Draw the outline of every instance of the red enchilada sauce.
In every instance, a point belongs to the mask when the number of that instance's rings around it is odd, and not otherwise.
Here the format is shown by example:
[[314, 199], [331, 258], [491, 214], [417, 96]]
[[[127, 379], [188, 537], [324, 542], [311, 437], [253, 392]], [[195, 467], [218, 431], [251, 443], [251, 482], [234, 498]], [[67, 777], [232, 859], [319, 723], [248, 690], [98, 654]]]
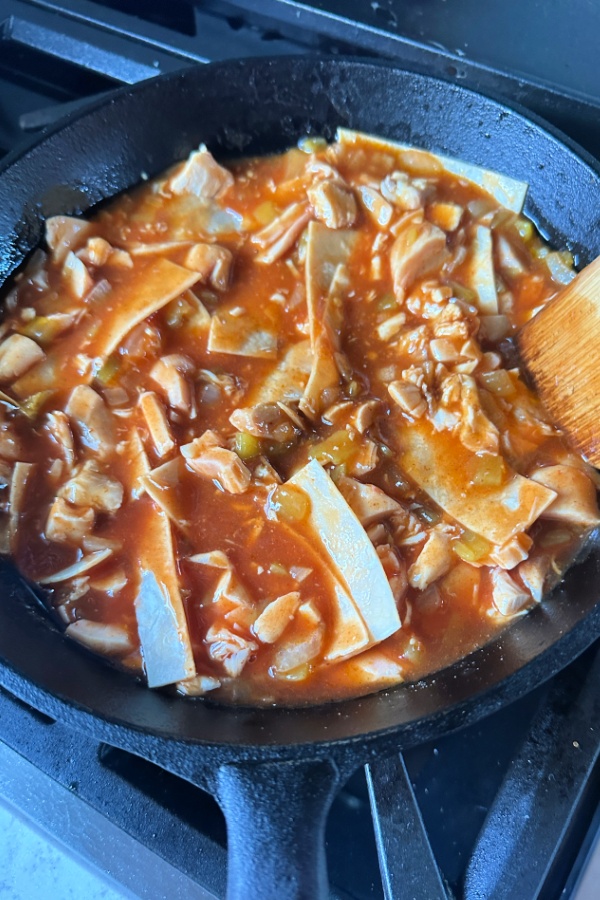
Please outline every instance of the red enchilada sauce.
[[508, 179], [355, 133], [341, 131], [335, 145], [308, 138], [286, 154], [220, 166], [203, 147], [164, 176], [118, 198], [89, 221], [57, 217], [47, 221], [46, 250], [37, 252], [7, 292], [0, 344], [0, 471], [2, 546], [29, 580], [39, 583], [68, 636], [146, 679], [151, 687], [173, 685], [181, 693], [247, 704], [304, 704], [360, 695], [434, 672], [471, 651], [540, 601], [598, 519], [594, 471], [571, 450], [523, 379], [511, 351], [510, 336], [574, 276], [570, 254], [551, 252], [520, 212], [525, 187]]

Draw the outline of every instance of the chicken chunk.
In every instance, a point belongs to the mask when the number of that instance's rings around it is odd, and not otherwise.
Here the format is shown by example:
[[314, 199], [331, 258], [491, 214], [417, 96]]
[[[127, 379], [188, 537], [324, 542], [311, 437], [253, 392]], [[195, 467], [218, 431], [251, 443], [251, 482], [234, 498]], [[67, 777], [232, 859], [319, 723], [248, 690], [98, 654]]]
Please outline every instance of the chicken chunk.
[[427, 404], [419, 387], [413, 384], [403, 380], [398, 380], [391, 382], [388, 386], [388, 390], [391, 397], [404, 413], [413, 418], [421, 418], [427, 411]]
[[218, 197], [234, 184], [233, 175], [226, 169], [217, 163], [212, 154], [202, 145], [198, 151], [193, 151], [185, 162], [171, 178], [167, 183], [167, 187], [175, 194], [191, 194], [203, 201], [209, 201]]
[[62, 271], [62, 282], [64, 287], [75, 300], [83, 300], [93, 287], [94, 283], [83, 261], [71, 251], [66, 256]]
[[301, 233], [313, 216], [312, 210], [308, 203], [301, 202], [292, 204], [285, 209], [283, 213], [272, 222], [252, 237], [252, 241], [261, 248], [257, 261], [268, 265], [281, 258], [295, 243]]
[[176, 447], [171, 432], [164, 407], [155, 392], [143, 392], [139, 398], [139, 405], [145, 420], [146, 425], [156, 453], [159, 458], [164, 458]]
[[114, 449], [116, 440], [113, 419], [110, 412], [101, 396], [92, 388], [87, 385], [78, 385], [71, 392], [65, 410], [79, 439], [84, 446], [100, 458], [106, 458]]
[[287, 414], [275, 403], [268, 403], [249, 408], [240, 408], [233, 411], [229, 418], [230, 423], [239, 431], [276, 442], [288, 442], [295, 437], [296, 431]]
[[218, 291], [225, 291], [230, 283], [233, 256], [230, 250], [215, 244], [199, 243], [190, 248], [184, 259], [184, 266], [200, 273], [201, 279], [204, 283], [209, 284]]
[[408, 574], [409, 583], [413, 587], [423, 591], [430, 585], [449, 571], [456, 558], [451, 549], [451, 541], [449, 535], [442, 531], [434, 528], [430, 531], [426, 541], [417, 559], [409, 569]]
[[44, 428], [49, 436], [59, 449], [62, 457], [69, 465], [73, 465], [75, 456], [73, 437], [68, 416], [63, 412], [59, 410], [47, 414]]
[[240, 458], [234, 452], [219, 445], [207, 446], [207, 441], [201, 437], [181, 447], [181, 452], [186, 461], [187, 466], [195, 473], [217, 482], [221, 488], [229, 493], [244, 493], [248, 488], [251, 481], [251, 473]]
[[337, 487], [352, 510], [365, 528], [401, 510], [400, 504], [388, 496], [384, 491], [372, 484], [364, 484], [355, 479], [342, 476], [337, 482]]
[[495, 608], [503, 617], [509, 617], [518, 613], [528, 606], [531, 602], [531, 596], [529, 592], [516, 583], [512, 577], [502, 569], [496, 568], [491, 570], [492, 586], [492, 600]]
[[47, 539], [54, 542], [78, 544], [93, 528], [95, 516], [94, 509], [87, 507], [75, 507], [68, 503], [61, 497], [57, 497], [51, 505], [45, 527], [45, 534]]
[[359, 195], [363, 206], [369, 216], [378, 227], [384, 229], [389, 225], [393, 214], [393, 207], [382, 196], [378, 191], [371, 187], [367, 186], [363, 186], [359, 188]]
[[307, 192], [315, 217], [331, 229], [346, 228], [352, 227], [356, 221], [357, 211], [356, 201], [352, 189], [341, 180], [321, 180], [309, 188]]
[[399, 233], [391, 249], [390, 262], [394, 286], [394, 291], [398, 300], [402, 302], [407, 291], [416, 280], [430, 272], [443, 263], [448, 254], [446, 247], [446, 234], [441, 230], [427, 221], [420, 224], [410, 224]]
[[252, 629], [257, 638], [263, 643], [273, 643], [279, 639], [293, 618], [300, 603], [300, 595], [299, 591], [293, 591], [279, 597], [269, 603], [255, 621]]
[[193, 409], [193, 397], [191, 384], [186, 377], [193, 371], [193, 364], [189, 358], [181, 354], [171, 354], [161, 358], [155, 363], [150, 372], [150, 376], [166, 398], [169, 406], [181, 413], [189, 415]]
[[213, 627], [208, 630], [206, 637], [209, 655], [214, 661], [221, 663], [227, 675], [234, 678], [239, 676], [243, 670], [252, 652], [259, 648], [257, 644], [235, 633], [224, 627]]
[[38, 344], [29, 337], [19, 334], [11, 334], [0, 346], [0, 383], [8, 383], [20, 377], [45, 357], [45, 353]]
[[46, 242], [55, 260], [60, 264], [64, 263], [65, 259], [70, 251], [76, 250], [86, 242], [93, 232], [92, 224], [82, 219], [68, 216], [54, 216], [47, 219], [45, 225], [45, 232]]
[[121, 507], [124, 493], [122, 483], [103, 472], [95, 461], [88, 460], [74, 472], [73, 476], [62, 486], [58, 493], [59, 497], [78, 507], [91, 508], [99, 512], [114, 513]]
[[421, 180], [417, 182], [413, 180], [404, 172], [396, 171], [385, 177], [381, 183], [381, 194], [389, 201], [401, 209], [407, 211], [412, 211], [423, 207], [426, 195], [430, 192], [429, 186]]

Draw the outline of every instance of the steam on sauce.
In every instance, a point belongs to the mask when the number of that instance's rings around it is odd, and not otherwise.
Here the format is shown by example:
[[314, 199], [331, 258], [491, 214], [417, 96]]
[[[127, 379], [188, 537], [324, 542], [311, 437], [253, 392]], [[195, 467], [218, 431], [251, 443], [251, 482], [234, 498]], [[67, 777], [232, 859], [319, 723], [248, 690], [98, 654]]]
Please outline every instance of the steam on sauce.
[[0, 448], [1, 546], [28, 579], [41, 584], [67, 635], [147, 679], [151, 688], [174, 684], [181, 693], [249, 704], [301, 704], [359, 695], [433, 672], [466, 654], [541, 600], [597, 519], [595, 472], [569, 448], [520, 374], [509, 338], [574, 275], [569, 254], [549, 251], [520, 212], [527, 187], [504, 176], [342, 129], [335, 144], [307, 138], [286, 154], [220, 166], [203, 147], [167, 174], [114, 201], [89, 221], [58, 217], [47, 221], [46, 250], [38, 250], [7, 292], [0, 344]]

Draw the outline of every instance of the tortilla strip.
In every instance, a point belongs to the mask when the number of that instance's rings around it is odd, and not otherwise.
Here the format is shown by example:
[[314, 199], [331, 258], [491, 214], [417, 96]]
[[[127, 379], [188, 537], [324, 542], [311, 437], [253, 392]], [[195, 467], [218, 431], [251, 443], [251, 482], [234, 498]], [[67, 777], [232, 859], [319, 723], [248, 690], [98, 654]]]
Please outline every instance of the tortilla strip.
[[401, 624], [392, 592], [379, 558], [363, 527], [330, 478], [316, 460], [311, 460], [288, 481], [309, 495], [312, 507], [308, 519], [316, 538], [323, 547], [333, 566], [335, 575], [347, 590], [368, 629], [373, 642], [381, 641], [399, 629]]
[[478, 299], [477, 305], [481, 313], [489, 315], [495, 315], [499, 313], [496, 285], [496, 278], [494, 270], [492, 238], [490, 229], [480, 225], [475, 228], [472, 249], [472, 254], [469, 268], [470, 272], [469, 286], [477, 293]]
[[277, 365], [258, 388], [249, 396], [248, 405], [253, 406], [266, 403], [289, 402], [298, 400], [302, 397], [312, 366], [312, 354], [309, 340], [302, 340], [296, 344], [292, 345]]
[[[170, 522], [165, 512], [152, 504], [148, 504], [140, 521], [140, 532], [138, 546], [138, 556], [140, 583], [135, 603], [135, 610], [141, 646], [149, 687], [158, 687], [196, 676], [196, 671], [184, 608], [179, 589]], [[133, 432], [130, 438], [129, 458], [137, 460], [132, 472], [134, 485], [151, 473], [138, 432]]]
[[322, 395], [325, 390], [339, 386], [340, 376], [334, 355], [340, 349], [339, 332], [342, 316], [340, 267], [347, 263], [357, 234], [346, 230], [333, 230], [318, 222], [309, 223], [306, 247], [306, 292], [311, 344], [313, 356], [311, 373], [300, 404], [301, 411], [312, 418], [319, 415], [323, 407]]
[[276, 356], [277, 350], [277, 338], [275, 334], [260, 328], [256, 322], [247, 316], [233, 316], [227, 310], [213, 315], [211, 319], [207, 347], [208, 351], [255, 358], [272, 358]]
[[[456, 439], [443, 432], [436, 432], [428, 421], [422, 420], [413, 423], [398, 426], [401, 450], [400, 461], [402, 468], [441, 508], [466, 528], [482, 536], [500, 547], [516, 535], [527, 530], [556, 497], [556, 493], [514, 472], [501, 486], [479, 486], [472, 484], [468, 464], [475, 456]], [[452, 452], [449, 452], [448, 440], [453, 440]]]
[[408, 151], [412, 153], [422, 153], [424, 158], [439, 162], [444, 169], [477, 185], [489, 193], [502, 205], [513, 212], [521, 213], [528, 188], [528, 184], [491, 170], [460, 160], [410, 146], [402, 143], [380, 138], [343, 128], [337, 128], [336, 140], [344, 145], [365, 144], [372, 148], [397, 154]]
[[[127, 275], [104, 296], [101, 303], [92, 304], [87, 308], [99, 326], [91, 340], [86, 340], [90, 325], [90, 317], [83, 316], [78, 325], [58, 347], [44, 360], [15, 382], [12, 388], [18, 397], [26, 397], [46, 388], [48, 377], [56, 379], [56, 373], [65, 366], [69, 369], [76, 368], [75, 356], [80, 352], [79, 348], [87, 345], [86, 354], [103, 362], [114, 352], [133, 328], [195, 284], [199, 278], [199, 274], [163, 258], [159, 258], [127, 271]], [[90, 384], [98, 368], [90, 369], [75, 379], [79, 383]]]

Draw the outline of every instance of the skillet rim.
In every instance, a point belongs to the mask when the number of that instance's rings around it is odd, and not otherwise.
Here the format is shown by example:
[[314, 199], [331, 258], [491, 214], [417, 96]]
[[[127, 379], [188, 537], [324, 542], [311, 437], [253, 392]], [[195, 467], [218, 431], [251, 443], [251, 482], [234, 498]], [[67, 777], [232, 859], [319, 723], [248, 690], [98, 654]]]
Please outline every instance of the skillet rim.
[[[239, 751], [259, 750], [262, 758], [267, 752], [280, 758], [282, 753], [291, 749], [322, 748], [360, 743], [364, 746], [381, 743], [393, 737], [397, 746], [400, 737], [406, 737], [406, 742], [414, 743], [438, 733], [440, 720], [450, 723], [447, 731], [476, 720], [537, 686], [577, 656], [600, 635], [600, 604], [596, 604], [563, 635], [536, 653], [531, 660], [504, 674], [490, 685], [483, 685], [473, 694], [409, 722], [384, 726], [375, 730], [331, 737], [311, 738], [307, 742], [261, 743], [225, 742]], [[155, 83], [176, 82], [186, 78], [186, 73], [209, 72], [254, 66], [265, 69], [300, 64], [312, 68], [350, 65], [353, 70], [364, 69], [392, 72], [399, 76], [440, 85], [458, 95], [491, 104], [502, 112], [517, 115], [524, 125], [533, 125], [586, 165], [600, 183], [600, 166], [590, 154], [553, 126], [516, 104], [500, 100], [487, 92], [480, 93], [449, 81], [385, 61], [350, 57], [329, 58], [300, 55], [268, 58], [260, 57], [194, 66], [131, 86], [123, 87], [73, 113], [24, 146], [7, 156], [0, 167], [0, 182], [13, 165], [25, 161], [52, 138], [106, 107], [117, 104], [121, 98], [151, 92]], [[92, 706], [59, 692], [49, 693], [48, 689], [19, 672], [10, 663], [3, 659], [0, 663], [0, 681], [28, 702], [34, 698], [37, 708], [59, 709], [61, 720], [73, 718], [81, 725], [87, 717], [100, 718], [108, 726], [207, 748], [222, 748], [223, 743], [178, 737], [151, 726], [136, 724], [115, 714], [98, 713]], [[397, 693], [430, 689], [436, 684], [458, 676], [461, 670], [473, 668], [512, 632], [517, 622], [508, 630], [483, 647], [449, 667], [415, 685], [401, 685], [391, 690], [340, 703], [345, 711]], [[331, 714], [333, 703], [305, 709], [252, 709], [252, 715], [313, 719], [315, 711]], [[532, 611], [522, 622], [531, 622], [537, 612], [548, 612], [547, 599], [543, 607]], [[233, 711], [237, 718], [248, 713], [248, 708], [236, 707]], [[558, 658], [547, 668], [548, 657], [553, 654]], [[214, 715], [215, 708], [203, 702], [203, 707]], [[232, 712], [229, 707], [218, 707], [217, 713]], [[81, 648], [68, 643], [84, 659]], [[174, 697], [172, 702], [194, 705]], [[130, 676], [125, 676], [129, 685], [134, 684]]]

